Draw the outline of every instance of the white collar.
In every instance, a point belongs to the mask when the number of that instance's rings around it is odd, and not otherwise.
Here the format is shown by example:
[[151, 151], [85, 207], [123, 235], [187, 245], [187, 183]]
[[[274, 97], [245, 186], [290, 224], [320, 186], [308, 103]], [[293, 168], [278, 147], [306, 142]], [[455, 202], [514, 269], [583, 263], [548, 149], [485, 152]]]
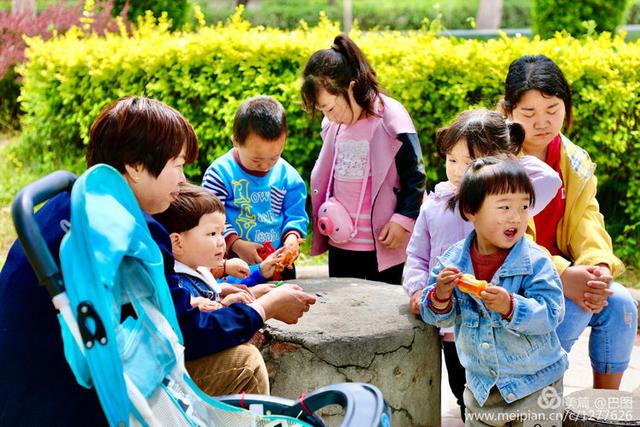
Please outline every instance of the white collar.
[[222, 289], [219, 283], [215, 279], [208, 268], [201, 266], [195, 270], [189, 266], [177, 260], [174, 260], [174, 272], [179, 273], [186, 274], [200, 279], [214, 291], [215, 293], [220, 294]]

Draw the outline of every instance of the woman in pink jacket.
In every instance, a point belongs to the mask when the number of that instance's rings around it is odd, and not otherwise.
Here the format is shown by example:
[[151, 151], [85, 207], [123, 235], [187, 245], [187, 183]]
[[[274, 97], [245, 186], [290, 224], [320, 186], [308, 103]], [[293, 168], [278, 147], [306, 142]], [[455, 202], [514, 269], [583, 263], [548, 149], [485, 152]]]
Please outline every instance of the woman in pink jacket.
[[315, 51], [306, 65], [303, 73], [302, 98], [305, 109], [310, 112], [321, 111], [324, 116], [321, 133], [323, 145], [311, 175], [311, 188], [313, 223], [312, 255], [318, 255], [329, 249], [329, 276], [334, 277], [356, 277], [400, 285], [406, 253], [406, 247], [418, 215], [424, 191], [425, 177], [420, 145], [415, 128], [407, 111], [399, 102], [381, 93], [375, 73], [356, 44], [344, 35], [338, 35], [330, 49]]

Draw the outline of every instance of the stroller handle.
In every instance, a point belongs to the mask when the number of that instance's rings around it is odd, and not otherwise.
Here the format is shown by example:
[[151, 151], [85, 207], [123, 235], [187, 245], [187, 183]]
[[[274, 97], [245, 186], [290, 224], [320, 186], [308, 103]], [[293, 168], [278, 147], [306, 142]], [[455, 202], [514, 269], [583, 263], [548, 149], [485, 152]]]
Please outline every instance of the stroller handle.
[[18, 192], [12, 203], [12, 217], [19, 240], [31, 265], [35, 272], [40, 284], [45, 286], [52, 298], [65, 290], [60, 271], [44, 239], [34, 216], [34, 207], [64, 191], [70, 191], [77, 176], [67, 171], [60, 170], [52, 173], [26, 186]]

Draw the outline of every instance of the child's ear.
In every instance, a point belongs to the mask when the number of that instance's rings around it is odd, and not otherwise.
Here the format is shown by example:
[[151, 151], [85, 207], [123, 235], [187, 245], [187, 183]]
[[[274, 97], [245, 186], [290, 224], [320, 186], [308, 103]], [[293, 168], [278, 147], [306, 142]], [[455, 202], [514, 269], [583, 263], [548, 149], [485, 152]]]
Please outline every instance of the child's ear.
[[464, 215], [468, 221], [469, 221], [475, 224], [476, 214], [469, 213], [471, 212], [467, 210], [464, 210]]
[[232, 143], [234, 148], [236, 148], [240, 145], [239, 144], [236, 137], [234, 135], [232, 138]]
[[172, 246], [172, 253], [173, 253], [175, 257], [181, 256], [183, 253], [183, 248], [182, 243], [183, 241], [181, 233], [175, 233], [175, 232], [170, 234], [170, 238]]

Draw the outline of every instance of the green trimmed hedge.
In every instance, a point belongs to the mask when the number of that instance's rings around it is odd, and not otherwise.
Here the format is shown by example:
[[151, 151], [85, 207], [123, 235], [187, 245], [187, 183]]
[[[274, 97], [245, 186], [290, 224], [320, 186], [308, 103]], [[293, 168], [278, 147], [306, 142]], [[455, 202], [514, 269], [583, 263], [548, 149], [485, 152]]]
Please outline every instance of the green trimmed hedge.
[[[210, 162], [231, 147], [231, 126], [235, 110], [244, 98], [258, 94], [272, 95], [282, 102], [288, 113], [290, 132], [284, 155], [307, 179], [320, 147], [319, 121], [313, 122], [301, 111], [299, 93], [301, 68], [315, 50], [328, 47], [339, 30], [337, 25], [324, 20], [316, 27], [288, 32], [254, 27], [237, 17], [225, 26], [203, 27], [192, 33], [170, 33], [165, 22], [155, 25], [150, 21], [140, 27], [131, 38], [114, 35], [102, 38], [71, 32], [47, 42], [32, 39], [27, 53], [31, 60], [21, 69], [24, 79], [22, 94], [24, 141], [30, 153], [46, 162], [66, 156], [80, 156], [84, 151], [90, 124], [106, 104], [124, 95], [135, 94], [158, 98], [179, 109], [193, 124], [201, 143], [200, 158], [187, 172], [196, 182]], [[444, 175], [434, 144], [434, 131], [471, 106], [495, 106], [501, 96], [503, 80], [510, 62], [523, 54], [544, 53], [558, 62], [573, 87], [575, 107], [575, 126], [569, 137], [588, 151], [597, 163], [601, 189], [599, 199], [611, 233], [620, 238], [616, 250], [623, 258], [636, 262], [638, 230], [623, 231], [626, 225], [640, 222], [640, 143], [638, 95], [640, 91], [640, 44], [604, 35], [594, 39], [580, 40], [562, 36], [547, 40], [518, 38], [483, 41], [440, 38], [428, 32], [352, 34], [374, 66], [386, 91], [407, 106], [419, 131], [430, 185]]]

